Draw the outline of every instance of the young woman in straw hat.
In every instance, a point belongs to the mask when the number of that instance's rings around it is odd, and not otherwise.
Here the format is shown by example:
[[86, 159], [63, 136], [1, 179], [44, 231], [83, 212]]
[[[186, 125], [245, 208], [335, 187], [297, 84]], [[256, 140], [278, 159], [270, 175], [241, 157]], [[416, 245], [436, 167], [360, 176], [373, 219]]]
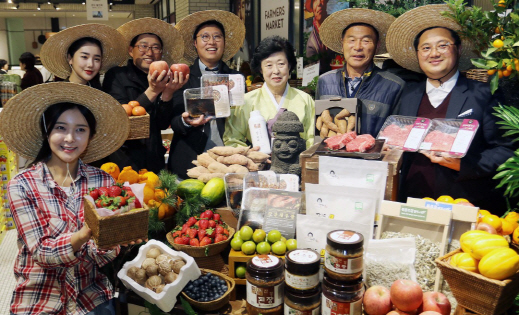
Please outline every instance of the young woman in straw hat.
[[85, 163], [104, 157], [118, 148], [126, 138], [129, 131], [129, 123], [125, 112], [118, 102], [107, 94], [87, 86], [65, 82], [58, 82], [38, 85], [26, 90], [9, 100], [0, 114], [0, 131], [6, 144], [12, 151], [33, 161], [31, 166], [14, 177], [8, 184], [7, 192], [10, 208], [17, 228], [19, 251], [14, 267], [17, 284], [13, 294], [10, 310], [11, 314], [115, 314], [111, 301], [113, 297], [113, 289], [107, 277], [100, 273], [99, 269], [116, 258], [121, 248], [99, 249], [90, 238], [91, 230], [84, 224], [83, 197], [92, 188], [112, 185], [114, 181], [110, 175]]
[[57, 77], [70, 82], [86, 85], [101, 89], [100, 74], [105, 72], [111, 68], [119, 65], [125, 61], [126, 57], [126, 53], [124, 47], [124, 37], [115, 29], [105, 24], [86, 24], [68, 28], [50, 37], [42, 47], [40, 55], [42, 63], [47, 69]]

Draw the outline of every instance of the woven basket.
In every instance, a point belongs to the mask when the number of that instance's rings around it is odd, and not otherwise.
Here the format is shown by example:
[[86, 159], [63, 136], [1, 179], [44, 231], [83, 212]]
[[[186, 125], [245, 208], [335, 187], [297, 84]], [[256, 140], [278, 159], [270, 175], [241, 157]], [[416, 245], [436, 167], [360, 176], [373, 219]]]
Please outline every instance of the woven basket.
[[145, 114], [147, 115], [137, 116], [131, 116], [129, 117], [130, 123], [130, 132], [128, 136], [127, 140], [141, 139], [145, 138], [149, 138], [150, 128], [150, 118], [149, 114]]
[[[200, 257], [213, 256], [218, 254], [222, 252], [228, 245], [232, 239], [233, 235], [235, 231], [232, 227], [228, 227], [229, 232], [229, 236], [227, 240], [213, 244], [201, 247], [195, 247], [187, 245], [175, 244], [171, 232], [167, 234], [167, 239], [174, 249], [178, 251], [182, 251], [192, 257]], [[207, 252], [205, 251], [208, 247]]]
[[495, 315], [505, 313], [512, 305], [519, 292], [519, 273], [516, 273], [512, 278], [502, 281], [490, 279], [479, 274], [467, 271], [450, 265], [449, 260], [452, 255], [463, 252], [459, 249], [434, 260], [441, 271], [459, 305], [470, 310], [482, 315]]
[[223, 307], [229, 303], [230, 294], [234, 289], [235, 285], [235, 281], [231, 278], [221, 273], [211, 270], [204, 269], [200, 269], [203, 275], [209, 272], [213, 274], [226, 281], [228, 289], [226, 293], [219, 298], [215, 300], [208, 302], [200, 302], [192, 299], [183, 292], [182, 293], [183, 297], [193, 306], [198, 309], [204, 311], [214, 311], [219, 309]]
[[466, 77], [469, 79], [475, 80], [486, 83], [487, 81], [488, 83], [488, 77], [489, 77], [486, 69], [471, 69], [466, 71]]
[[105, 217], [99, 216], [94, 206], [89, 200], [84, 199], [84, 215], [86, 223], [92, 232], [92, 237], [99, 248], [109, 248], [121, 244], [126, 244], [139, 239], [144, 240], [148, 238], [148, 221], [149, 209], [145, 204], [145, 208], [133, 210], [122, 214]]

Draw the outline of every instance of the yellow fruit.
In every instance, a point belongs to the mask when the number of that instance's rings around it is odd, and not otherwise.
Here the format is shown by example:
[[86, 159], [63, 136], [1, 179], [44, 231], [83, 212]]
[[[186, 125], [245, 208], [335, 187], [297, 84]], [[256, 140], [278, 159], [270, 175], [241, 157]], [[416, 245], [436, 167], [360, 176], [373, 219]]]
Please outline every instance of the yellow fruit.
[[438, 197], [436, 201], [440, 202], [449, 203], [453, 203], [454, 199], [450, 196], [446, 195], [441, 195], [443, 196]]
[[158, 176], [155, 173], [151, 172], [145, 172], [139, 176], [139, 183], [145, 183], [151, 187], [154, 188], [158, 186], [160, 181]]
[[425, 197], [421, 199], [426, 200], [435, 201], [433, 198], [427, 197]]
[[501, 39], [497, 39], [495, 40], [494, 41], [492, 44], [494, 46], [492, 47], [499, 48], [503, 47], [504, 44], [502, 40]]
[[147, 185], [146, 184], [143, 190], [144, 196], [143, 198], [144, 202], [144, 203], [148, 204], [149, 201], [155, 198], [155, 193], [154, 189]]
[[515, 228], [514, 227], [513, 223], [510, 222], [502, 218], [500, 218], [502, 224], [501, 228], [501, 232], [498, 234], [505, 235], [509, 235], [513, 233]]
[[503, 73], [503, 76], [507, 77], [511, 75], [511, 70], [505, 70], [501, 73]]
[[498, 6], [504, 8], [506, 8], [506, 2], [505, 0], [501, 0], [498, 2]]
[[481, 260], [484, 256], [493, 250], [497, 248], [508, 248], [509, 246], [508, 242], [503, 236], [492, 234], [488, 235], [484, 235], [477, 238], [470, 244], [470, 252], [471, 256], [477, 260]]
[[486, 215], [490, 215], [491, 213], [489, 211], [480, 209], [478, 212], [478, 214], [477, 223], [481, 222], [481, 219]]
[[120, 173], [120, 170], [117, 164], [110, 162], [106, 163], [105, 163], [101, 166], [101, 170], [105, 171], [106, 172], [110, 175], [117, 181], [118, 178]]
[[134, 170], [133, 170], [131, 166], [128, 166], [123, 168], [118, 177], [118, 178], [117, 182], [120, 183], [129, 182], [129, 184], [134, 184], [138, 182], [139, 178], [139, 174]]
[[454, 200], [453, 203], [456, 204], [461, 203], [459, 202], [464, 202], [469, 203], [469, 201], [467, 199], [463, 198], [458, 198]]
[[470, 247], [473, 241], [481, 236], [490, 235], [488, 232], [480, 230], [473, 230], [465, 232], [461, 235], [460, 240], [461, 249], [466, 253], [470, 253]]
[[505, 68], [507, 69], [505, 70], [512, 71], [513, 68], [512, 65], [509, 65]]
[[495, 228], [497, 232], [500, 232], [501, 231], [502, 223], [500, 218], [499, 216], [490, 214], [491, 215], [484, 215], [481, 220], [482, 223], [485, 223], [490, 225]]
[[519, 227], [515, 229], [513, 233], [512, 239], [513, 243], [518, 244], [519, 244]]
[[514, 230], [519, 226], [519, 213], [515, 212], [509, 212], [505, 218], [506, 221], [510, 222], [513, 226]]
[[165, 192], [163, 190], [159, 189], [155, 189], [154, 199], [158, 201], [162, 201], [165, 197]]
[[487, 70], [488, 75], [490, 76], [495, 74], [497, 70], [495, 69], [489, 69], [491, 70]]
[[503, 280], [509, 278], [515, 274], [519, 269], [519, 256], [513, 249], [509, 248], [499, 248], [491, 251], [481, 259], [479, 266], [481, 274], [489, 278], [497, 280]]
[[466, 253], [457, 253], [450, 258], [449, 264], [452, 266], [460, 268], [469, 271], [477, 273], [479, 273], [478, 268], [478, 264], [479, 262], [473, 258], [470, 254]]

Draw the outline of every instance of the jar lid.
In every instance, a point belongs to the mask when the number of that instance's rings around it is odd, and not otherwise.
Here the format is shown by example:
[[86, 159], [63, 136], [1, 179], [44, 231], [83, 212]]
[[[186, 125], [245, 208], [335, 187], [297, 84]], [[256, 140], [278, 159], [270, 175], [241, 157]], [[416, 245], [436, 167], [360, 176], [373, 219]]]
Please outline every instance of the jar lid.
[[308, 275], [317, 273], [319, 271], [321, 258], [319, 254], [315, 251], [310, 249], [296, 249], [290, 251], [286, 253], [285, 258], [285, 265], [286, 269], [292, 273]]
[[279, 277], [283, 275], [284, 267], [283, 263], [281, 259], [275, 256], [271, 255], [258, 255], [248, 260], [246, 269], [248, 273], [252, 276], [262, 277], [269, 278], [275, 278]]
[[349, 230], [335, 230], [328, 233], [327, 238], [327, 244], [335, 248], [346, 250], [352, 250], [359, 249], [363, 247], [363, 239], [364, 241], [363, 235], [357, 232]]
[[323, 286], [325, 286], [333, 290], [339, 291], [350, 292], [360, 291], [363, 286], [363, 277], [361, 276], [358, 278], [354, 280], [347, 281], [343, 280], [339, 280], [331, 278], [326, 272], [324, 272], [323, 281]]
[[289, 286], [285, 286], [284, 295], [289, 299], [295, 303], [307, 305], [311, 305], [319, 302], [321, 298], [321, 290], [319, 286], [313, 289], [302, 291], [296, 291], [292, 290]]

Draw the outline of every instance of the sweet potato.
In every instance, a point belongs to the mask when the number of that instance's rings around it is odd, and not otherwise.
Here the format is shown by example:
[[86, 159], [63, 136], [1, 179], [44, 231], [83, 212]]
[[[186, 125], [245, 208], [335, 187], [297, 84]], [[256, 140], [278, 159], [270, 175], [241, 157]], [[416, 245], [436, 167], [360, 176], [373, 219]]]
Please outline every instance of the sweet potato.
[[352, 114], [346, 109], [344, 109], [340, 111], [335, 117], [335, 118], [340, 119], [345, 119], [343, 118], [348, 117]]
[[242, 165], [247, 165], [248, 161], [248, 159], [246, 156], [239, 154], [234, 154], [230, 156], [226, 156], [221, 159], [218, 159], [219, 161], [220, 162], [227, 165], [237, 164]]
[[235, 148], [237, 149], [236, 151], [238, 152], [235, 154], [240, 154], [245, 155], [247, 154], [250, 148], [250, 146], [245, 147], [241, 146]]
[[332, 122], [327, 122], [326, 124], [329, 130], [331, 130], [335, 132], [338, 132], [339, 130], [338, 126]]
[[339, 131], [341, 133], [346, 133], [347, 131], [347, 127], [348, 123], [347, 121], [343, 119], [339, 119], [337, 123], [338, 123]]
[[215, 154], [213, 151], [209, 150], [207, 152], [209, 156], [215, 160], [217, 160], [219, 156], [220, 155]]
[[348, 117], [347, 132], [354, 131], [355, 129], [355, 124], [356, 120], [354, 115], [352, 115]]
[[229, 173], [248, 173], [249, 171], [246, 167], [241, 165], [235, 164], [228, 166]]
[[203, 173], [197, 178], [205, 183], [206, 183], [211, 179], [216, 177], [223, 178], [225, 174], [223, 173]]
[[337, 135], [337, 133], [332, 130], [331, 129], [328, 133], [328, 137], [332, 137]]
[[320, 131], [322, 127], [323, 124], [322, 119], [322, 118], [323, 117], [319, 116], [316, 121], [316, 126], [317, 130], [319, 130]]
[[191, 178], [198, 178], [201, 174], [206, 173], [210, 173], [210, 171], [206, 168], [202, 166], [197, 166], [193, 168], [187, 170], [187, 175]]
[[215, 161], [208, 166], [208, 170], [212, 173], [228, 173], [229, 171], [227, 166], [219, 162]]
[[199, 162], [197, 160], [193, 160], [192, 163], [193, 165], [197, 166], [201, 166]]
[[209, 150], [216, 154], [220, 156], [230, 156], [234, 154], [240, 154], [240, 151], [241, 153], [243, 149], [242, 148], [238, 148], [227, 146], [216, 146], [218, 147], [213, 147], [213, 148]]
[[259, 151], [249, 151], [246, 156], [254, 162], [257, 163], [261, 163], [266, 161], [269, 157], [269, 155]]
[[323, 139], [327, 137], [329, 129], [328, 128], [325, 123], [324, 125], [323, 123], [323, 125], [320, 131], [320, 137]]
[[329, 110], [324, 110], [321, 114], [320, 118], [321, 117], [324, 125], [324, 123], [333, 122], [332, 118], [330, 114]]
[[259, 165], [255, 163], [250, 159], [248, 159], [248, 162], [246, 166], [249, 171], [254, 172], [259, 170]]
[[200, 164], [200, 166], [208, 167], [208, 166], [212, 163], [217, 161], [210, 157], [208, 153], [203, 153], [197, 156], [197, 160]]

